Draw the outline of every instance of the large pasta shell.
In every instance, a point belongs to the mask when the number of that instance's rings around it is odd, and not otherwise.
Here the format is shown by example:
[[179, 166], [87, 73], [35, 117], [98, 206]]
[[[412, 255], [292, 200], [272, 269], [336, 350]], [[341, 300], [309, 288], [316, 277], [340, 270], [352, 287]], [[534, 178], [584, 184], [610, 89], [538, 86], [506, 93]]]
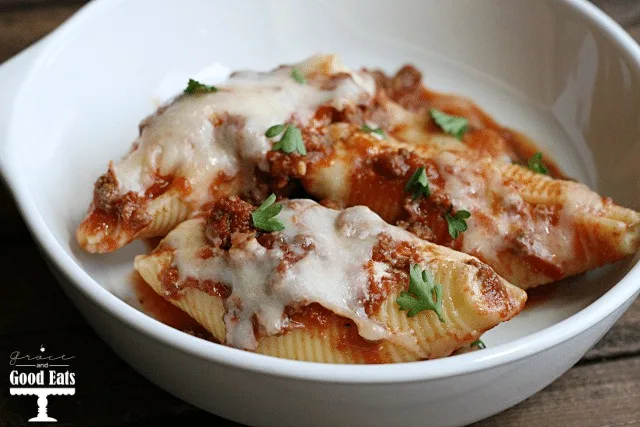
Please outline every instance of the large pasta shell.
[[[609, 199], [601, 197], [581, 183], [553, 178], [534, 172], [522, 166], [490, 158], [459, 143], [455, 146], [434, 144], [414, 145], [400, 143], [392, 139], [380, 140], [351, 126], [340, 124], [327, 133], [327, 144], [332, 148], [321, 161], [310, 161], [302, 181], [306, 190], [316, 198], [333, 200], [344, 206], [365, 205], [381, 215], [387, 222], [399, 224], [423, 238], [476, 256], [509, 281], [525, 289], [554, 281], [616, 261], [637, 251], [640, 245], [640, 214], [617, 205]], [[405, 192], [405, 185], [419, 167], [426, 167], [431, 195], [412, 200], [412, 192]], [[467, 210], [472, 215], [466, 222], [468, 229], [455, 239], [449, 235], [446, 216], [461, 210]]]
[[[443, 357], [475, 341], [487, 330], [513, 317], [523, 309], [527, 294], [497, 275], [491, 268], [472, 257], [419, 239], [407, 233], [400, 233], [400, 240], [385, 235], [385, 246], [397, 264], [404, 258], [411, 260], [432, 273], [436, 282], [442, 285], [442, 322], [433, 311], [422, 311], [412, 317], [400, 309], [396, 301], [400, 293], [407, 290], [408, 279], [406, 275], [389, 275], [388, 294], [380, 293], [381, 300], [369, 313], [369, 318], [390, 332], [389, 338], [368, 341], [359, 335], [357, 326], [351, 319], [337, 315], [317, 302], [312, 301], [287, 313], [290, 325], [277, 334], [267, 334], [259, 337], [255, 351], [267, 355], [299, 360], [332, 363], [380, 363], [403, 362]], [[198, 253], [213, 251], [212, 263], [217, 256], [225, 257], [224, 253], [212, 248], [205, 235], [205, 219], [187, 220], [172, 231], [153, 253], [136, 257], [135, 268], [155, 291], [191, 316], [208, 330], [221, 343], [227, 343], [225, 296], [206, 287], [195, 285], [194, 279], [205, 279], [196, 277], [184, 278], [180, 268], [191, 271], [208, 271], [207, 261], [197, 261], [192, 265], [180, 264], [177, 259], [185, 260], [183, 250]], [[185, 287], [178, 280], [179, 293], [167, 285], [166, 274], [173, 274], [191, 282], [191, 286]], [[318, 275], [317, 286], [322, 288], [324, 278]], [[186, 242], [184, 247], [173, 247], [174, 242]], [[359, 267], [347, 264], [346, 269]]]

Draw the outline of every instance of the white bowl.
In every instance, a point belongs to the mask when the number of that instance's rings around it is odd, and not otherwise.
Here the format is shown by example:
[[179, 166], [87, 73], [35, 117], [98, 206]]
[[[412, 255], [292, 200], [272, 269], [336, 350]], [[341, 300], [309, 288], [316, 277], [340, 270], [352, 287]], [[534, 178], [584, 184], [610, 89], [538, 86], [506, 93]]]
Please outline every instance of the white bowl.
[[409, 61], [424, 71], [427, 86], [468, 95], [506, 125], [522, 130], [553, 154], [566, 171], [627, 207], [640, 209], [640, 48], [609, 18], [585, 1], [380, 1], [195, 1], [191, 2], [142, 0], [131, 2], [104, 0], [91, 3], [44, 41], [0, 67], [0, 161], [5, 178], [29, 226], [66, 292], [101, 337], [135, 369], [164, 389], [197, 406], [233, 420], [254, 425], [462, 425], [495, 414], [534, 394], [570, 368], [620, 317], [640, 291], [640, 271], [636, 258], [564, 282], [550, 300], [537, 304], [486, 335], [488, 349], [445, 359], [405, 364], [374, 366], [323, 365], [271, 358], [217, 345], [174, 330], [133, 308], [127, 286], [133, 255], [145, 249], [137, 243], [113, 254], [92, 257], [79, 250], [72, 236], [88, 204], [94, 179], [105, 170], [107, 161], [124, 155], [137, 132], [137, 122], [155, 109], [157, 93], [177, 78], [181, 83], [206, 65], [218, 62], [232, 69], [248, 67], [267, 69], [281, 63], [295, 61], [315, 52], [338, 52], [349, 66], [380, 66], [390, 71]]

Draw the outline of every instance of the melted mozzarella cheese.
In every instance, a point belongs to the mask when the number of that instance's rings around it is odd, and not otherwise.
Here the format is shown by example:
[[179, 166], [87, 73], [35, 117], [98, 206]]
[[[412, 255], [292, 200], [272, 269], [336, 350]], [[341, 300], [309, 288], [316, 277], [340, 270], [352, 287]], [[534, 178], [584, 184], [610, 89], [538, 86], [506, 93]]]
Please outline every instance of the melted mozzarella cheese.
[[[505, 246], [505, 236], [509, 234], [511, 222], [506, 212], [494, 213], [491, 205], [494, 196], [513, 203], [522, 203], [520, 196], [514, 193], [508, 193], [497, 174], [487, 174], [488, 178], [484, 178], [484, 170], [491, 165], [478, 162], [470, 162], [462, 156], [445, 150], [434, 158], [445, 184], [444, 191], [450, 199], [455, 211], [466, 210], [471, 213], [471, 217], [466, 220], [468, 228], [464, 233], [461, 250], [466, 253], [482, 255], [484, 259], [493, 259], [498, 252]], [[489, 220], [479, 221], [478, 212], [486, 215]], [[491, 221], [490, 226], [487, 221]]]
[[[485, 262], [492, 260], [499, 262], [499, 255], [502, 250], [509, 249], [525, 252], [560, 268], [572, 262], [573, 251], [568, 249], [572, 247], [574, 238], [576, 219], [583, 217], [587, 212], [596, 213], [602, 210], [602, 202], [601, 197], [580, 183], [569, 187], [559, 195], [557, 203], [561, 204], [558, 223], [550, 229], [548, 221], [534, 219], [529, 211], [531, 207], [501, 175], [496, 168], [497, 163], [488, 160], [472, 161], [460, 155], [445, 151], [434, 157], [445, 183], [444, 191], [450, 199], [455, 210], [468, 210], [472, 215], [466, 220], [468, 228], [462, 235], [461, 251], [481, 257]], [[535, 205], [535, 209], [543, 210], [554, 208], [543, 204]], [[515, 241], [519, 247], [513, 247]]]
[[[269, 72], [248, 71], [235, 73], [213, 93], [203, 94], [181, 95], [154, 115], [146, 119], [132, 152], [118, 164], [110, 166], [119, 183], [122, 194], [130, 191], [142, 193], [153, 184], [157, 176], [182, 176], [187, 178], [193, 191], [187, 200], [197, 206], [209, 199], [209, 187], [218, 175], [235, 176], [241, 169], [253, 170], [253, 165], [267, 171], [265, 155], [273, 143], [263, 135], [270, 126], [291, 121], [305, 125], [320, 105], [330, 105], [340, 110], [349, 105], [368, 103], [375, 90], [375, 84], [370, 74], [353, 72], [342, 65], [333, 55], [318, 55], [294, 66], [308, 74], [308, 84], [300, 84], [291, 77], [292, 67], [281, 67]], [[346, 73], [349, 78], [339, 78], [331, 89], [321, 88], [321, 80], [334, 75]]]
[[[278, 334], [286, 325], [285, 308], [317, 303], [339, 315], [350, 319], [357, 325], [360, 336], [370, 340], [393, 339], [406, 343], [408, 337], [393, 334], [380, 324], [368, 318], [364, 307], [369, 297], [369, 275], [365, 267], [372, 257], [372, 251], [382, 233], [388, 234], [397, 241], [417, 239], [404, 230], [387, 224], [368, 208], [359, 206], [340, 211], [331, 210], [309, 200], [283, 201], [283, 211], [277, 216], [285, 226], [271, 250], [261, 246], [254, 237], [235, 245], [227, 251], [218, 250], [213, 257], [203, 260], [196, 255], [203, 244], [203, 236], [180, 232], [180, 227], [166, 237], [166, 243], [175, 248], [174, 261], [182, 280], [190, 276], [231, 286], [232, 292], [226, 302], [226, 314], [224, 319], [227, 331], [227, 344], [240, 348], [255, 349], [257, 345], [254, 329], [254, 317], [268, 335]], [[373, 280], [381, 280], [385, 273], [384, 266], [376, 266]]]

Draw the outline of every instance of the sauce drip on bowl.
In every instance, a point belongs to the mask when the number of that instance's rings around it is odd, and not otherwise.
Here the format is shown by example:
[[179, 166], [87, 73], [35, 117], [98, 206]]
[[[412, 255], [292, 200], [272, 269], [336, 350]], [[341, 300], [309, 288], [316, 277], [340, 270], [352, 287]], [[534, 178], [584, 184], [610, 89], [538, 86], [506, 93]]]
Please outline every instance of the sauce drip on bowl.
[[134, 271], [131, 275], [131, 280], [134, 291], [144, 313], [165, 324], [174, 328], [205, 339], [211, 339], [210, 333], [206, 330], [187, 314], [157, 294], [144, 280], [138, 272]]

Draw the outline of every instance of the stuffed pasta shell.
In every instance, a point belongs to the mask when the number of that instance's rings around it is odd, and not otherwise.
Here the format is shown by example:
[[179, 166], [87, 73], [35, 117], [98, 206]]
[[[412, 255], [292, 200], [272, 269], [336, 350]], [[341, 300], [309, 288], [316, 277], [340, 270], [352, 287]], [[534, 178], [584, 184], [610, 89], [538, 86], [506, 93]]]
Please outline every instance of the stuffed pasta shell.
[[[510, 282], [525, 289], [548, 283], [616, 261], [635, 252], [640, 245], [640, 215], [635, 211], [618, 206], [609, 199], [601, 197], [582, 184], [574, 181], [554, 179], [523, 166], [494, 159], [460, 144], [445, 147], [434, 144], [414, 145], [399, 143], [346, 124], [331, 125], [324, 137], [308, 142], [311, 152], [308, 156], [304, 174], [292, 174], [292, 178], [300, 179], [305, 189], [314, 197], [331, 200], [338, 206], [366, 205], [387, 221], [401, 226], [426, 240], [453, 248], [477, 257]], [[272, 169], [278, 171], [279, 155], [269, 158], [275, 165]]]
[[333, 55], [317, 55], [299, 64], [279, 67], [269, 72], [244, 71], [233, 73], [228, 81], [217, 87], [204, 85], [191, 80], [184, 92], [141, 123], [138, 137], [129, 153], [119, 162], [110, 164], [106, 173], [97, 180], [88, 214], [77, 230], [76, 236], [80, 245], [87, 251], [96, 253], [112, 251], [139, 237], [162, 236], [183, 220], [208, 209], [218, 198], [236, 194], [257, 192], [260, 187], [255, 176], [267, 170], [265, 153], [271, 149], [273, 142], [264, 133], [272, 126], [285, 123], [302, 128], [311, 124], [318, 109], [329, 108], [337, 112], [356, 108], [369, 102], [374, 92], [374, 80], [369, 74], [354, 72], [345, 67]]
[[217, 201], [209, 216], [186, 220], [168, 234], [151, 254], [135, 257], [135, 268], [155, 291], [186, 312], [207, 329], [219, 343], [274, 356], [308, 361], [341, 363], [382, 363], [421, 360], [446, 356], [478, 339], [483, 332], [516, 315], [525, 306], [526, 294], [497, 275], [492, 269], [475, 258], [422, 240], [402, 229], [388, 224], [366, 207], [359, 206], [339, 211], [330, 209], [310, 200], [288, 200], [278, 204], [271, 198], [258, 208], [233, 197]]

